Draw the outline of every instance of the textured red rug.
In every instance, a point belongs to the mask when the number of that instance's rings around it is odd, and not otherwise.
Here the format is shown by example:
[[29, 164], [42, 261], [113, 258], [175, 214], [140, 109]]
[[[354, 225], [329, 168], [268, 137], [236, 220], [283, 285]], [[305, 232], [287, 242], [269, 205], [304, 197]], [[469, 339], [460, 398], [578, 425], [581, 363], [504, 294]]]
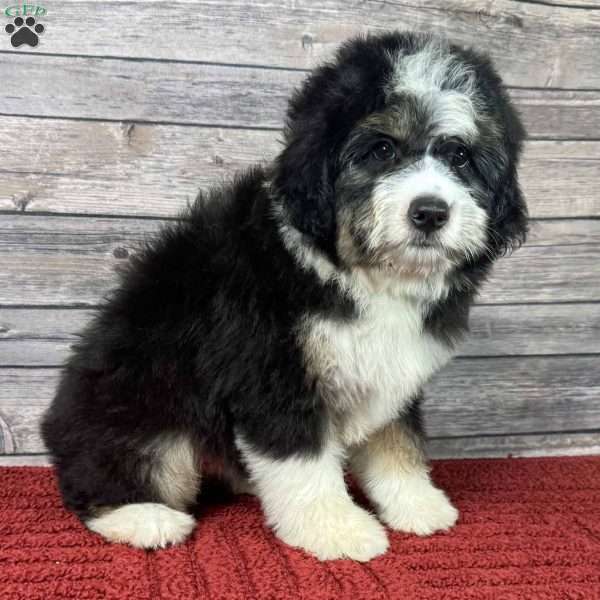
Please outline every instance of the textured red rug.
[[446, 490], [461, 511], [460, 523], [450, 532], [423, 539], [403, 534], [391, 534], [391, 552], [365, 565], [342, 560], [325, 564], [278, 542], [264, 526], [257, 500], [247, 496], [206, 507], [194, 536], [186, 545], [149, 553], [106, 543], [91, 533], [62, 508], [50, 468], [0, 468], [0, 598], [13, 600], [90, 599], [168, 600], [325, 599], [395, 599], [409, 600], [600, 599], [600, 457], [575, 458], [443, 461], [434, 464], [434, 478]]

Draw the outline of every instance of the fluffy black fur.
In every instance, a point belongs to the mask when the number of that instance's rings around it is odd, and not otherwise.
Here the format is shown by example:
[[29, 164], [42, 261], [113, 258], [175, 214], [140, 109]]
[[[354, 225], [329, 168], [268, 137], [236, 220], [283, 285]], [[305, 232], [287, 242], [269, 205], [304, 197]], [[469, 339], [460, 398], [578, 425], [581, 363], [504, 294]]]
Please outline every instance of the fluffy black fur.
[[123, 273], [120, 286], [103, 305], [65, 366], [56, 397], [43, 425], [44, 440], [53, 454], [66, 503], [72, 509], [84, 513], [89, 505], [109, 505], [145, 501], [159, 501], [138, 477], [140, 457], [136, 451], [164, 432], [186, 431], [200, 443], [204, 455], [235, 460], [233, 426], [241, 427], [250, 442], [276, 455], [317, 450], [325, 421], [322, 406], [314, 390], [306, 387], [300, 352], [292, 333], [304, 312], [323, 312], [344, 319], [352, 316], [353, 306], [332, 286], [323, 286], [314, 275], [300, 269], [283, 246], [272, 218], [270, 200], [264, 189], [265, 174], [257, 168], [238, 178], [230, 188], [214, 193], [206, 202], [202, 197], [182, 220], [167, 228]]
[[[346, 166], [343, 149], [358, 121], [386, 104], [384, 86], [392, 70], [388, 52], [403, 48], [408, 54], [422, 45], [422, 37], [395, 33], [352, 40], [341, 48], [335, 61], [316, 70], [290, 101], [284, 148], [270, 170], [253, 169], [237, 177], [229, 187], [200, 196], [194, 206], [139, 253], [121, 277], [120, 285], [105, 301], [65, 365], [56, 397], [43, 422], [43, 437], [54, 458], [65, 504], [85, 519], [98, 506], [158, 500], [143, 463], [150, 459], [141, 450], [163, 432], [188, 432], [204, 456], [237, 465], [238, 459], [233, 441], [235, 428], [257, 449], [276, 457], [318, 452], [327, 420], [326, 408], [315, 384], [307, 378], [295, 331], [303, 316], [319, 314], [342, 320], [355, 318], [354, 302], [333, 283], [323, 283], [314, 272], [302, 269], [283, 243], [274, 214], [282, 206], [306, 242], [323, 252], [340, 269], [346, 268], [336, 251], [336, 223], [341, 205], [352, 200], [337, 192]], [[515, 172], [524, 131], [488, 59], [470, 51], [453, 48], [476, 71], [489, 118], [501, 126], [498, 140], [481, 124], [482, 138], [473, 150], [473, 178], [479, 187], [481, 200], [490, 217], [489, 252], [466, 262], [452, 275], [451, 291], [447, 299], [430, 307], [426, 325], [437, 336], [449, 341], [466, 327], [468, 306], [495, 257], [525, 238], [526, 214]], [[420, 430], [417, 402], [408, 419]]]

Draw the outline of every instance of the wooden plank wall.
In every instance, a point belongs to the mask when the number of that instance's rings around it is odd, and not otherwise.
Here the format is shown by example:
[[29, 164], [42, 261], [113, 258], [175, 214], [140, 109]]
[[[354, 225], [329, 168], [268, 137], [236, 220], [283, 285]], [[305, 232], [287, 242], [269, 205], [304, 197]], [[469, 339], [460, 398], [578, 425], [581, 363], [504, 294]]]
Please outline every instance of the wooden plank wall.
[[351, 34], [390, 28], [442, 31], [458, 42], [491, 52], [529, 130], [521, 177], [534, 221], [530, 243], [499, 264], [473, 312], [472, 336], [459, 357], [429, 386], [426, 413], [434, 456], [478, 456], [600, 452], [600, 0], [424, 0], [252, 0], [149, 1], [109, 2], [66, 0], [46, 6], [45, 31], [39, 47], [13, 50], [5, 37], [0, 52], [0, 439], [0, 460], [6, 464], [43, 463], [47, 457], [36, 426], [51, 398], [62, 359], [95, 305], [114, 281], [114, 268], [129, 259], [138, 244], [195, 197], [197, 190], [227, 177], [235, 170], [275, 156], [287, 96], [309, 70]]

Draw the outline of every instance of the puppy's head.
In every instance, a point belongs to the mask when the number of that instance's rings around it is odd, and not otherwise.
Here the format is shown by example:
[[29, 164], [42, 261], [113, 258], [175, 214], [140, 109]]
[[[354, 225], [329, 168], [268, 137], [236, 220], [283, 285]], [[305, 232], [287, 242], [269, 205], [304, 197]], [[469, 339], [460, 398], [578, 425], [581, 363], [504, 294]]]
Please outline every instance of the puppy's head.
[[425, 277], [479, 261], [489, 261], [525, 239], [527, 214], [517, 180], [516, 169], [524, 131], [494, 69], [485, 57], [430, 36], [393, 33], [352, 40], [340, 49], [335, 61], [316, 70], [291, 100], [285, 134], [286, 147], [276, 161], [274, 183], [291, 225], [303, 234], [303, 239], [327, 254], [339, 267], [376, 269], [400, 276]]

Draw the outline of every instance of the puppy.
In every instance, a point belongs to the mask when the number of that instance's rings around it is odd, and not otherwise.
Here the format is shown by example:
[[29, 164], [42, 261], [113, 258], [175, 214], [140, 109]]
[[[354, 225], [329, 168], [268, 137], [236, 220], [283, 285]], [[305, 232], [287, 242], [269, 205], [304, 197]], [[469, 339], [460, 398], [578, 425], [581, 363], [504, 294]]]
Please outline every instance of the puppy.
[[[315, 70], [290, 100], [282, 151], [269, 168], [252, 168], [226, 187], [200, 195], [195, 204], [140, 252], [88, 327], [66, 363], [55, 398], [43, 422], [43, 437], [53, 456], [65, 504], [93, 530], [108, 540], [150, 549], [184, 541], [196, 524], [190, 513], [198, 494], [203, 470], [216, 470], [237, 490], [258, 494], [269, 525], [282, 540], [324, 559], [349, 558], [364, 562], [385, 552], [388, 542], [384, 527], [424, 535], [450, 528], [457, 520], [457, 511], [428, 477], [419, 409], [423, 384], [450, 359], [467, 325], [469, 306], [495, 259], [525, 239], [528, 214], [517, 181], [517, 163], [525, 132], [488, 58], [431, 36], [395, 32], [354, 39], [343, 45], [333, 61]], [[346, 466], [361, 485], [380, 519], [354, 503], [343, 480]]]

